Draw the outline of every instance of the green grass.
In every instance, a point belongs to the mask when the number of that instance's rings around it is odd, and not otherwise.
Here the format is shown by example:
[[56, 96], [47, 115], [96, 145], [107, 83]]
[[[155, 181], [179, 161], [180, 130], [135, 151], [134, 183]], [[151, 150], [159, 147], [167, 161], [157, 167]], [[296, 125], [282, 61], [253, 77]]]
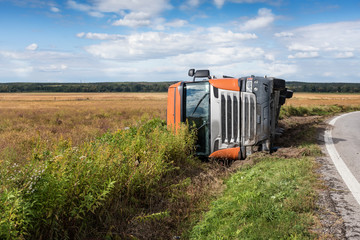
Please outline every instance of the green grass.
[[151, 231], [147, 230], [142, 231], [141, 227], [144, 222], [148, 225], [156, 223], [161, 227], [161, 221], [168, 222], [176, 216], [180, 221], [184, 218], [176, 207], [176, 203], [185, 203], [191, 199], [185, 193], [188, 183], [186, 172], [190, 169], [196, 169], [199, 164], [193, 156], [194, 134], [188, 131], [186, 127], [180, 129], [176, 135], [167, 129], [165, 122], [158, 119], [140, 122], [135, 126], [129, 129], [107, 134], [93, 141], [74, 147], [67, 141], [61, 139], [52, 152], [42, 145], [36, 147], [29, 162], [21, 166], [5, 160], [1, 161], [0, 178], [0, 239], [48, 239], [121, 238], [141, 237], [143, 233], [151, 235]]
[[283, 117], [298, 116], [328, 116], [336, 114], [345, 112], [358, 111], [360, 110], [360, 106], [355, 106], [333, 105], [323, 105], [310, 107], [306, 107], [300, 106], [296, 107], [289, 105], [291, 106], [282, 106], [281, 110], [280, 111], [280, 119], [285, 118]]
[[287, 159], [272, 157], [263, 157], [256, 165], [243, 169], [231, 176], [227, 183], [227, 188], [223, 196], [212, 203], [210, 211], [205, 214], [203, 220], [198, 223], [192, 230], [190, 234], [190, 239], [312, 239], [314, 236], [308, 231], [313, 223], [313, 212], [316, 196], [315, 187], [317, 180], [316, 176], [313, 172], [314, 168], [314, 163], [313, 158], [309, 157]]

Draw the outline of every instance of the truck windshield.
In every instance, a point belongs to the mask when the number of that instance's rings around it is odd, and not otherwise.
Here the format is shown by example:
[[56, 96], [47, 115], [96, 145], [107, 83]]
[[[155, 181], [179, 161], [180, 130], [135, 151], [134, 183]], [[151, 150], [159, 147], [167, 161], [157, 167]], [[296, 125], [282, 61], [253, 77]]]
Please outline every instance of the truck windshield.
[[209, 135], [209, 118], [210, 114], [209, 113], [210, 109], [209, 82], [194, 82], [185, 84], [185, 118], [189, 121], [190, 127], [194, 124], [197, 129], [197, 133], [198, 139], [196, 145], [197, 154], [206, 156], [210, 154], [209, 141], [210, 136]]

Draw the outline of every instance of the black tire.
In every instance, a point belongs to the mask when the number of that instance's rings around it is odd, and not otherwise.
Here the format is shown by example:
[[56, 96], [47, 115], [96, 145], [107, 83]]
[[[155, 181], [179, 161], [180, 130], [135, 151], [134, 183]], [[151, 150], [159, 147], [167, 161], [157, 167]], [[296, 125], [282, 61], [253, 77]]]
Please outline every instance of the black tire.
[[285, 80], [281, 79], [274, 79], [273, 81], [274, 85], [274, 89], [276, 90], [280, 90], [285, 88]]
[[270, 149], [269, 153], [271, 154], [276, 151], [274, 148], [274, 146], [273, 141], [274, 141], [273, 137], [270, 137], [270, 142], [269, 146], [270, 144]]
[[287, 97], [281, 96], [280, 95], [279, 101], [279, 105], [281, 105], [285, 104], [286, 98]]
[[246, 158], [246, 152], [245, 147], [241, 147], [240, 150], [241, 148], [240, 153], [240, 158], [241, 160], [245, 160]]

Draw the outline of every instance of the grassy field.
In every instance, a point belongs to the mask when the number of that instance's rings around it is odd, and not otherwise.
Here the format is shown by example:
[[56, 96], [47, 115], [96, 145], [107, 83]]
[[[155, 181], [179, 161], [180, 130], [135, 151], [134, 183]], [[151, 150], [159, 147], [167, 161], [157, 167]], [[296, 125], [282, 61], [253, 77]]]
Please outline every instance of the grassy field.
[[[268, 206], [266, 199], [278, 204], [265, 211], [265, 216], [248, 210], [246, 217], [237, 212], [231, 222], [238, 222], [238, 217], [247, 219], [246, 223], [234, 227], [236, 236], [223, 234], [223, 239], [242, 238], [243, 234], [254, 233], [253, 239], [274, 238], [286, 233], [289, 238], [311, 238], [318, 236], [308, 231], [312, 224], [315, 197], [313, 175], [304, 178], [296, 177], [312, 172], [315, 167], [314, 159], [319, 153], [316, 143], [316, 126], [323, 118], [314, 119], [313, 115], [325, 115], [360, 109], [360, 95], [350, 94], [315, 94], [295, 93], [293, 98], [288, 100], [282, 114], [282, 122], [290, 138], [296, 135], [297, 139], [287, 139], [280, 143], [284, 150], [271, 157], [255, 155], [248, 166], [239, 170], [230, 169], [216, 162], [204, 163], [192, 158], [191, 134], [185, 130], [176, 138], [166, 130], [164, 123], [166, 112], [166, 93], [56, 93], [23, 93], [19, 94], [0, 94], [0, 182], [0, 239], [46, 238], [59, 239], [71, 236], [80, 239], [85, 237], [94, 238], [147, 239], [151, 238], [166, 239], [181, 235], [185, 238], [203, 239], [216, 238], [213, 232], [205, 230], [222, 228], [218, 219], [214, 221], [206, 215], [203, 221], [198, 220], [214, 196], [221, 195], [225, 187], [224, 197], [213, 204], [215, 213], [229, 202], [236, 201], [228, 214], [234, 213], [233, 208], [243, 209], [255, 207], [245, 201], [241, 202], [241, 196], [254, 196], [253, 200]], [[266, 223], [279, 224], [279, 215], [289, 219], [289, 224], [270, 235], [257, 235], [258, 218], [263, 220], [262, 226], [267, 227]], [[302, 189], [296, 186], [308, 186], [309, 192], [303, 191], [303, 208], [290, 199], [300, 196]], [[260, 179], [254, 172], [270, 170]], [[289, 207], [287, 216], [280, 209], [285, 205]], [[300, 118], [290, 118], [294, 116], [310, 116], [305, 122]], [[238, 185], [238, 179], [249, 179], [242, 185]], [[239, 195], [237, 199], [231, 199], [235, 190]], [[291, 169], [292, 179], [285, 178]], [[194, 223], [199, 223], [193, 230], [189, 230]], [[237, 171], [230, 179], [225, 176]], [[274, 192], [283, 188], [285, 192]], [[264, 191], [272, 195], [259, 194]], [[271, 182], [272, 178], [281, 180]], [[263, 186], [264, 181], [269, 183]]]
[[[40, 144], [53, 145], [60, 138], [69, 140], [74, 146], [101, 135], [108, 131], [112, 131], [129, 126], [145, 115], [149, 118], [158, 117], [165, 120], [166, 110], [166, 93], [8, 93], [1, 93], [0, 98], [0, 159], [10, 159], [18, 163], [24, 161], [31, 156], [31, 149]], [[337, 104], [344, 106], [360, 106], [360, 95], [352, 94], [319, 94], [295, 93], [292, 99], [287, 100], [286, 106], [302, 107], [311, 107], [321, 105], [327, 106]]]
[[303, 106], [314, 106], [325, 105], [327, 106], [332, 105], [355, 106], [359, 106], [360, 104], [360, 94], [344, 94], [324, 93], [294, 93], [294, 94], [293, 98], [287, 100], [285, 105], [288, 106], [296, 106], [294, 107]]
[[0, 94], [0, 159], [10, 159], [18, 163], [24, 161], [31, 156], [31, 151], [36, 145], [43, 144], [51, 145], [57, 143], [60, 138], [69, 140], [73, 145], [77, 145], [92, 139], [103, 134], [108, 131], [114, 131], [129, 126], [138, 120], [145, 116], [149, 118], [158, 117], [165, 120], [166, 108], [166, 94], [162, 93], [141, 93], [137, 94], [131, 93], [100, 93], [82, 94], [60, 93], [56, 94], [44, 93], [37, 94], [31, 93]]

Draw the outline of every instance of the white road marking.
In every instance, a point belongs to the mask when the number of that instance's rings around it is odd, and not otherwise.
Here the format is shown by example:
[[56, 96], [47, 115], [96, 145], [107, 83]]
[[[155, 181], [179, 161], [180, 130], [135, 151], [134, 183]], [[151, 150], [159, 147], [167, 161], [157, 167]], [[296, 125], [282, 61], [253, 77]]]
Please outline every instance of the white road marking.
[[[354, 197], [359, 204], [360, 206], [360, 184], [356, 179], [348, 168], [343, 160], [338, 153], [333, 142], [332, 138], [331, 129], [327, 129], [325, 132], [324, 138], [327, 151], [335, 166], [337, 170], [347, 186]], [[346, 113], [348, 114], [341, 115], [331, 120], [329, 124], [333, 126], [337, 120], [352, 113]]]

